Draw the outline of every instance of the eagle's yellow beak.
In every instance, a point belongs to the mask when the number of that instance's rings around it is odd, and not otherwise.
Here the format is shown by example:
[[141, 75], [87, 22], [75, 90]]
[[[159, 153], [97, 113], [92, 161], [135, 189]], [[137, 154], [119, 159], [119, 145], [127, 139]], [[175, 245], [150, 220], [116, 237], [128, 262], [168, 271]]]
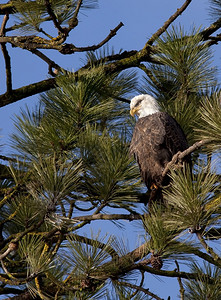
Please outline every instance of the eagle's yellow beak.
[[140, 106], [138, 107], [134, 107], [130, 110], [130, 114], [133, 118], [137, 113], [138, 116], [138, 112], [140, 108]]

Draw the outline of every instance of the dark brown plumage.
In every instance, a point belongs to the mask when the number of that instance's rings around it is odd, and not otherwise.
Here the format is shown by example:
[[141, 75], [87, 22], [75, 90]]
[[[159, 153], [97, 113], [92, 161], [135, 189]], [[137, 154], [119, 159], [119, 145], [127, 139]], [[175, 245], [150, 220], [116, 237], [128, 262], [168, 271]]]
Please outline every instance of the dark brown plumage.
[[[182, 129], [175, 119], [165, 112], [160, 112], [160, 108], [155, 98], [149, 95], [138, 95], [131, 100], [130, 107], [130, 112], [133, 117], [136, 114], [139, 118], [135, 126], [130, 147], [130, 154], [134, 155], [140, 169], [141, 176], [150, 193], [149, 201], [156, 200], [162, 200], [162, 186], [165, 186], [169, 184], [170, 180], [168, 173], [163, 177], [163, 172], [167, 165], [172, 159], [174, 155], [187, 149], [188, 145], [185, 135]], [[182, 160], [191, 166], [191, 158], [189, 154]]]
[[[134, 155], [140, 168], [141, 176], [148, 189], [154, 184], [157, 186], [167, 185], [169, 182], [168, 176], [162, 177], [162, 173], [167, 164], [171, 161], [173, 155], [180, 151], [183, 151], [188, 148], [188, 144], [182, 129], [175, 119], [165, 112], [158, 112], [138, 119], [134, 129], [130, 147], [130, 153]], [[188, 157], [184, 160], [189, 161], [191, 157]]]

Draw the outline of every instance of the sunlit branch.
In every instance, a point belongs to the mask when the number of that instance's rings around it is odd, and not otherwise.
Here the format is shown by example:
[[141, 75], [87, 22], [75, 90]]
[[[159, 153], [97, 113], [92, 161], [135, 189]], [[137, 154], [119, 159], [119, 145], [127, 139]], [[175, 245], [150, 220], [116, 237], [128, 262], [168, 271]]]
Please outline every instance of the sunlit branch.
[[111, 215], [105, 214], [100, 214], [102, 213], [98, 214], [97, 214], [85, 216], [81, 216], [72, 218], [72, 220], [77, 221], [84, 221], [101, 220], [127, 220], [131, 221], [135, 220], [139, 220], [141, 219], [141, 215], [139, 214], [133, 215], [135, 214], [109, 214]]
[[206, 140], [202, 140], [200, 141], [195, 143], [191, 146], [182, 152], [179, 152], [174, 155], [172, 159], [167, 165], [164, 170], [162, 174], [163, 177], [166, 176], [166, 175], [171, 168], [184, 159], [184, 157], [185, 157], [193, 152], [207, 143], [209, 142]]

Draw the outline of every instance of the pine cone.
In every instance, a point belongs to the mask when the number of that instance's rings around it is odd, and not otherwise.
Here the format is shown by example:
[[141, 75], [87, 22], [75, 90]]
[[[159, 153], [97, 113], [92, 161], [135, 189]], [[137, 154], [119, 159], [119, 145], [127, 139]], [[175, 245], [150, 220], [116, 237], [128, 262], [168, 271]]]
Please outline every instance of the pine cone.
[[160, 270], [162, 268], [163, 264], [163, 262], [161, 258], [158, 254], [152, 254], [150, 258], [150, 262], [152, 267], [155, 269]]

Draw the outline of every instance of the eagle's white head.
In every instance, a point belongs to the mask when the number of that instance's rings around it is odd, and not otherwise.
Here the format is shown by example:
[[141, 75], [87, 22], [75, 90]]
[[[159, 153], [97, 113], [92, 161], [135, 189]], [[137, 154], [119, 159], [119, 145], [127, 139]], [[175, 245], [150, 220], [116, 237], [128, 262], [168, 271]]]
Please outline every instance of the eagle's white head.
[[155, 98], [147, 94], [143, 94], [133, 97], [130, 103], [130, 113], [132, 116], [136, 115], [140, 118], [145, 117], [149, 115], [153, 114], [160, 111], [160, 108]]

